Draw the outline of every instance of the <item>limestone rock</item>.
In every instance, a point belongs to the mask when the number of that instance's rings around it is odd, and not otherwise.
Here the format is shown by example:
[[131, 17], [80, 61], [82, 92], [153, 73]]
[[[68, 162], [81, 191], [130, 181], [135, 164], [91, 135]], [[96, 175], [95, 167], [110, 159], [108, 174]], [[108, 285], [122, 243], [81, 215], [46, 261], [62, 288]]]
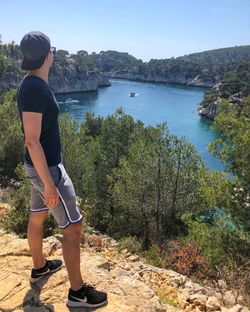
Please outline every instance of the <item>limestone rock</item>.
[[11, 205], [5, 203], [1, 203], [0, 201], [0, 216], [1, 218], [8, 213], [11, 209], [12, 208]]
[[187, 291], [182, 291], [184, 292], [178, 293], [178, 296], [177, 301], [180, 307], [180, 308], [184, 309], [190, 305], [189, 294]]
[[136, 261], [132, 263], [132, 266], [135, 270], [139, 271], [137, 270], [142, 270], [144, 267], [143, 263], [140, 261]]
[[245, 307], [244, 309], [240, 304], [238, 304], [236, 305], [235, 306], [231, 308], [227, 308], [223, 307], [221, 308], [221, 312], [244, 312], [242, 311], [247, 312], [250, 310]]
[[210, 296], [206, 302], [206, 309], [208, 312], [213, 311], [219, 310], [221, 305], [220, 304], [220, 303], [217, 297], [211, 296], [211, 298]]
[[132, 255], [128, 257], [128, 260], [133, 262], [141, 260], [140, 259], [140, 257], [136, 255]]
[[226, 306], [230, 306], [230, 307], [236, 304], [236, 300], [234, 295], [232, 291], [230, 290], [229, 290], [225, 292], [223, 296], [224, 302]]
[[62, 246], [60, 240], [52, 236], [53, 237], [48, 237], [43, 240], [43, 251], [45, 256], [49, 256], [51, 255]]
[[[216, 292], [195, 283], [184, 276], [173, 271], [155, 267], [144, 262], [142, 258], [137, 257], [126, 250], [120, 253], [109, 246], [103, 247], [97, 255], [96, 247], [84, 246], [81, 250], [81, 270], [84, 281], [93, 285], [98, 289], [108, 292], [108, 304], [97, 310], [105, 312], [164, 312], [193, 311], [197, 312], [204, 311], [209, 312], [221, 310], [225, 312], [250, 312], [247, 308], [239, 304], [230, 309], [221, 306]], [[45, 277], [34, 285], [30, 285], [29, 280], [32, 264], [32, 260], [29, 252], [27, 240], [18, 238], [15, 234], [8, 234], [1, 230], [0, 232], [0, 311], [61, 312], [72, 311], [65, 306], [69, 284], [66, 268], [63, 264], [61, 270], [50, 276]], [[63, 259], [62, 255], [61, 236], [44, 238], [44, 253], [48, 259], [58, 258]], [[129, 257], [123, 257], [129, 253]]]
[[199, 293], [204, 294], [206, 292], [204, 288], [205, 287], [203, 287], [200, 285], [191, 281], [187, 281], [185, 284], [185, 288], [189, 289], [191, 293]]
[[11, 255], [13, 256], [18, 255], [30, 255], [30, 253], [27, 239], [24, 239], [16, 238], [14, 235], [11, 237], [15, 239], [9, 241], [8, 243], [1, 246], [0, 252], [0, 256], [4, 256]]
[[97, 267], [100, 268], [102, 268], [109, 271], [111, 270], [111, 266], [109, 262], [107, 261], [103, 263], [98, 265]]
[[230, 312], [241, 312], [243, 308], [240, 304], [238, 304], [236, 305], [230, 309]]
[[207, 297], [206, 295], [198, 294], [194, 294], [192, 295], [191, 295], [189, 299], [191, 303], [192, 303], [196, 306], [198, 306], [200, 310], [205, 311], [206, 311], [207, 305], [206, 307]]
[[221, 279], [222, 280], [218, 280], [218, 284], [221, 290], [226, 291], [227, 287], [227, 285], [225, 281]]

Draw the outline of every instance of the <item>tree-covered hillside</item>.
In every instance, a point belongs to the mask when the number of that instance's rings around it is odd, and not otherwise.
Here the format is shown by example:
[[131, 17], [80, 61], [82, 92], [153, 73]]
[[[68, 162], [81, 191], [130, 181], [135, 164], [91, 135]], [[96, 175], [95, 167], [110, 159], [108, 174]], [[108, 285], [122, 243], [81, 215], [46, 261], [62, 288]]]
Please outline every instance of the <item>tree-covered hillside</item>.
[[220, 103], [224, 100], [226, 100], [233, 105], [239, 106], [242, 102], [243, 98], [250, 95], [250, 61], [241, 61], [235, 70], [227, 71], [218, 85], [211, 89], [205, 92], [203, 101], [201, 102], [201, 106], [198, 110], [201, 115], [214, 119], [221, 107]]
[[[213, 87], [217, 83], [221, 82], [226, 72], [234, 72], [242, 61], [250, 61], [250, 46], [235, 47], [219, 49], [186, 55], [177, 58], [159, 59], [152, 59], [148, 62], [144, 62], [125, 52], [120, 52], [108, 50], [97, 53], [94, 52], [90, 54], [86, 50], [81, 50], [74, 54], [70, 54], [65, 50], [58, 50], [51, 73], [52, 81], [55, 77], [69, 74], [70, 76], [75, 75], [78, 79], [87, 79], [89, 75], [99, 75], [103, 73], [111, 77], [123, 78], [136, 80], [169, 83], [176, 83], [189, 85]], [[18, 45], [13, 42], [10, 44], [0, 44], [0, 71], [1, 69], [1, 58], [8, 59], [8, 64], [5, 70], [5, 75], [1, 78], [7, 80], [5, 84], [2, 82], [0, 86], [9, 85], [15, 85], [22, 74], [20, 69], [21, 57], [21, 52]], [[65, 72], [63, 68], [69, 68]]]
[[250, 46], [240, 46], [238, 47], [224, 48], [187, 55], [175, 58], [156, 60], [158, 59], [152, 59], [148, 62], [143, 62], [126, 53], [122, 53], [114, 51], [102, 51], [98, 54], [85, 55], [85, 60], [90, 59], [94, 67], [98, 68], [102, 71], [107, 72], [114, 77], [125, 77], [139, 80], [168, 82], [188, 84], [199, 85], [212, 86], [218, 82], [220, 82], [226, 72], [235, 70], [241, 61], [250, 60]]

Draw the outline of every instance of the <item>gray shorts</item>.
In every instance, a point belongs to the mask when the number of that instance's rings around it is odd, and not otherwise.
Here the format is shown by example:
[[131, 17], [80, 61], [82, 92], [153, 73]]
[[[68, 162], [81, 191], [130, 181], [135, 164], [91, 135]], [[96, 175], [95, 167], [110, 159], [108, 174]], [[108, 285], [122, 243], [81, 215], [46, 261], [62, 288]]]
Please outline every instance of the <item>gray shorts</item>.
[[60, 201], [58, 205], [53, 207], [48, 208], [44, 203], [44, 188], [43, 183], [34, 167], [24, 162], [23, 167], [25, 171], [27, 176], [31, 183], [31, 205], [30, 210], [33, 212], [37, 212], [49, 210], [53, 215], [60, 228], [65, 228], [71, 224], [76, 223], [82, 220], [82, 216], [77, 205], [76, 200], [76, 196], [73, 184], [66, 171], [62, 163], [55, 166], [49, 167], [49, 170], [56, 187], [57, 187], [59, 193], [59, 197]]

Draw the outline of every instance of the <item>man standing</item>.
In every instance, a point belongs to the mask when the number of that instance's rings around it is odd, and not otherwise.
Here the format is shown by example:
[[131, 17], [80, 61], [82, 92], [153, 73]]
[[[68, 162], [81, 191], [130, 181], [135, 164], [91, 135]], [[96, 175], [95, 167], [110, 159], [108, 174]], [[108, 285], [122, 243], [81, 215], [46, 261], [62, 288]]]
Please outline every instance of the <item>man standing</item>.
[[24, 167], [26, 173], [31, 183], [31, 206], [27, 234], [34, 267], [31, 272], [31, 283], [36, 282], [45, 275], [55, 272], [61, 268], [62, 260], [48, 260], [43, 257], [42, 249], [43, 231], [43, 225], [49, 210], [52, 214], [63, 232], [62, 251], [67, 270], [71, 288], [69, 290], [67, 305], [71, 307], [99, 307], [107, 302], [107, 293], [99, 291], [89, 284], [83, 282], [80, 270], [80, 237], [82, 226], [82, 216], [77, 206], [73, 184], [66, 172], [62, 162], [60, 135], [58, 123], [59, 107], [54, 95], [48, 84], [48, 78], [49, 70], [52, 65], [55, 48], [51, 47], [49, 38], [41, 32], [30, 32], [23, 37], [20, 46], [23, 54], [22, 69], [27, 70], [27, 74], [20, 83], [17, 92], [17, 102], [25, 140], [26, 149]]

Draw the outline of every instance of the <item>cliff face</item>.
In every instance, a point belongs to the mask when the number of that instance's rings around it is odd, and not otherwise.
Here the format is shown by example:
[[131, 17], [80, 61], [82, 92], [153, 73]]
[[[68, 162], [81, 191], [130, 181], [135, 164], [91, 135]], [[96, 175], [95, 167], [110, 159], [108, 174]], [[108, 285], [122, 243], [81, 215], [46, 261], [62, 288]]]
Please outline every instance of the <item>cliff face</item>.
[[110, 86], [111, 84], [108, 77], [104, 75], [92, 74], [87, 75], [83, 74], [76, 74], [73, 72], [70, 73], [70, 69], [66, 68], [62, 71], [62, 75], [51, 75], [49, 81], [51, 87], [55, 93], [81, 92], [88, 91], [93, 91], [98, 89], [99, 87]]
[[78, 70], [75, 65], [74, 60], [69, 60], [66, 64], [62, 64], [62, 65], [55, 63], [50, 70], [49, 81], [51, 87], [55, 93], [79, 92], [96, 90], [100, 87], [107, 86], [111, 86], [108, 76], [100, 73], [96, 71]]
[[138, 74], [130, 72], [126, 73], [121, 72], [117, 71], [119, 72], [107, 72], [105, 73], [108, 77], [113, 78], [126, 79], [131, 80], [148, 82], [165, 83], [179, 84], [184, 85], [202, 87], [212, 87], [215, 83], [211, 81], [206, 81], [204, 80], [198, 75], [192, 78], [186, 78], [185, 73], [176, 73], [170, 74], [165, 77], [154, 75], [148, 74], [150, 75]]
[[[78, 71], [73, 62], [61, 66], [57, 64], [53, 65], [50, 71], [49, 78], [49, 83], [52, 89], [55, 93], [78, 92], [88, 91], [92, 91], [96, 90], [100, 87], [107, 86], [111, 86], [108, 76], [94, 71]], [[0, 89], [17, 88], [19, 83], [26, 73], [20, 69], [20, 61], [19, 61], [6, 70], [1, 77], [0, 82]], [[15, 70], [13, 70], [13, 66], [15, 66]]]

